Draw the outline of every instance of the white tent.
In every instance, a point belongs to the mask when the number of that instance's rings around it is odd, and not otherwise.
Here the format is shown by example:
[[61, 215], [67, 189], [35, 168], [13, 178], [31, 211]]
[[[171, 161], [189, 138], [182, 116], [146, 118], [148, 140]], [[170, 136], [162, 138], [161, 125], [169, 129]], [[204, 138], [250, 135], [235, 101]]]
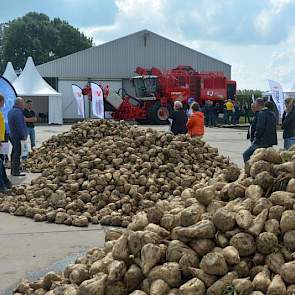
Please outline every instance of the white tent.
[[25, 67], [18, 78], [13, 84], [13, 88], [14, 87], [18, 96], [27, 97], [33, 100], [34, 108], [36, 111], [48, 113], [48, 124], [63, 124], [62, 107], [62, 99], [61, 94], [51, 87], [41, 76], [36, 68], [34, 63], [32, 57], [28, 57]]
[[6, 68], [3, 74], [3, 77], [7, 79], [10, 83], [12, 83], [17, 79], [17, 75], [16, 75], [15, 71], [11, 62], [8, 62], [6, 66]]

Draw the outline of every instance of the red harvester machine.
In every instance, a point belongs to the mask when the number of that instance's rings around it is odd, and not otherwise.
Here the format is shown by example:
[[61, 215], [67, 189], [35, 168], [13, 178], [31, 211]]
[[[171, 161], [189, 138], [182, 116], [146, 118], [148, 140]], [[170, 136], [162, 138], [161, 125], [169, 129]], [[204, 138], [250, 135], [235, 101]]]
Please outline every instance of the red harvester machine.
[[189, 98], [193, 98], [202, 105], [206, 100], [210, 100], [216, 103], [218, 102], [222, 104], [225, 99], [233, 99], [236, 93], [236, 81], [228, 80], [222, 72], [196, 72], [192, 67], [180, 65], [177, 68], [166, 71], [162, 71], [156, 68], [148, 69], [137, 67], [135, 72], [139, 75], [131, 78], [135, 93], [134, 97], [122, 90], [122, 95], [113, 96], [109, 95], [105, 100], [114, 107], [113, 118], [119, 120], [135, 120], [146, 123], [162, 124], [167, 122], [169, 115], [172, 111], [174, 101], [178, 100], [186, 104]]

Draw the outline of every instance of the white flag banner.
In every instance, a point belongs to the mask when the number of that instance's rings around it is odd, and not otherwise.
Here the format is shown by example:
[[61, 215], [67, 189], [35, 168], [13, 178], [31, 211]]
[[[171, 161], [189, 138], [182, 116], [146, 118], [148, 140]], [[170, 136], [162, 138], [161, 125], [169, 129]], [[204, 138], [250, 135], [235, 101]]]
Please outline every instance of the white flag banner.
[[252, 96], [252, 102], [255, 102], [255, 97], [253, 93]]
[[268, 80], [272, 95], [272, 98], [278, 110], [280, 117], [284, 116], [283, 115], [284, 109], [284, 95], [282, 87], [279, 82], [274, 81], [272, 80]]
[[78, 86], [74, 84], [72, 84], [72, 88], [74, 96], [76, 100], [78, 115], [82, 116], [84, 119], [85, 115], [84, 104], [84, 100], [82, 92], [82, 89]]
[[91, 87], [92, 99], [92, 111], [95, 116], [101, 119], [104, 119], [104, 105], [103, 96], [103, 92], [101, 88], [98, 84], [94, 83], [90, 83]]

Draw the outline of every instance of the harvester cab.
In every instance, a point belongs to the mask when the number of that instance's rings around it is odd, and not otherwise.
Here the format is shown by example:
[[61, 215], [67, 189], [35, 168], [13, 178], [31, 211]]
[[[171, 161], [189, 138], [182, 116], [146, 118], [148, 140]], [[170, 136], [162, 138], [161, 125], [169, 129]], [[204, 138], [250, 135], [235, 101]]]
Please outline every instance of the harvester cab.
[[143, 99], [152, 99], [156, 97], [156, 94], [158, 90], [158, 78], [157, 76], [149, 75], [144, 75], [142, 76], [136, 76], [132, 78], [131, 78], [133, 86], [135, 91], [136, 97]]

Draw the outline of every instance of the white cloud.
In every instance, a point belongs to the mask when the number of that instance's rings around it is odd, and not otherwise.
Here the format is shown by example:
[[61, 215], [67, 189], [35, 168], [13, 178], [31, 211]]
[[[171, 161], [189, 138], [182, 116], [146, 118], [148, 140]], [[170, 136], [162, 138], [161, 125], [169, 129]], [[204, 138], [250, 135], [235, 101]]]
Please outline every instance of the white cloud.
[[254, 26], [256, 30], [259, 34], [264, 35], [271, 34], [274, 29], [274, 28], [273, 24], [276, 23], [277, 18], [278, 19], [282, 19], [284, 18], [279, 15], [283, 14], [284, 10], [289, 8], [290, 6], [295, 4], [295, 0], [269, 0], [269, 5], [268, 5], [263, 9], [261, 11], [254, 20]]
[[256, 18], [254, 21], [254, 26], [257, 32], [262, 35], [268, 33], [269, 31], [269, 25], [271, 22], [272, 13], [268, 11], [264, 10], [256, 17]]
[[294, 0], [269, 0], [272, 7], [276, 13], [277, 13], [281, 12], [284, 8], [291, 4], [294, 4], [295, 2]]
[[116, 37], [148, 27], [158, 28], [158, 30], [162, 30], [165, 23], [165, 7], [167, 6], [168, 0], [116, 0], [115, 4], [117, 7], [117, 12], [114, 21], [112, 25], [104, 26], [100, 26], [82, 27], [81, 30], [87, 35], [93, 37], [96, 44], [99, 44], [98, 40], [104, 38], [109, 41], [109, 36]]
[[87, 36], [94, 38], [94, 41], [95, 45], [98, 45], [105, 42], [105, 40], [99, 39], [95, 36], [99, 36], [100, 33], [114, 32], [117, 28], [118, 30], [117, 24], [111, 24], [113, 25], [103, 26], [97, 26], [81, 27], [80, 30]]
[[295, 58], [295, 21], [293, 15], [295, 11], [295, 0], [255, 0], [243, 1], [229, 0], [225, 1], [215, 0], [210, 0], [210, 6], [207, 0], [184, 0], [115, 0], [117, 11], [113, 23], [107, 26], [94, 26], [81, 28], [84, 33], [94, 38], [95, 43], [97, 44], [143, 29], [149, 29], [188, 46], [231, 64], [232, 68], [232, 77], [237, 80], [238, 88], [248, 88], [267, 89], [267, 79], [276, 79], [282, 82], [285, 87], [293, 83]]
[[285, 89], [287, 90], [293, 86], [295, 82], [295, 66], [294, 68], [295, 62], [295, 27], [291, 32], [287, 40], [274, 50], [268, 67], [268, 72], [272, 73], [273, 77], [282, 83]]
[[153, 14], [162, 14], [164, 6], [167, 5], [167, 1], [165, 0], [116, 0], [115, 3], [118, 8], [119, 12], [120, 13], [124, 15], [135, 16], [137, 17], [139, 12], [141, 12], [141, 17], [145, 17], [146, 14], [149, 14], [149, 11], [152, 11]]

